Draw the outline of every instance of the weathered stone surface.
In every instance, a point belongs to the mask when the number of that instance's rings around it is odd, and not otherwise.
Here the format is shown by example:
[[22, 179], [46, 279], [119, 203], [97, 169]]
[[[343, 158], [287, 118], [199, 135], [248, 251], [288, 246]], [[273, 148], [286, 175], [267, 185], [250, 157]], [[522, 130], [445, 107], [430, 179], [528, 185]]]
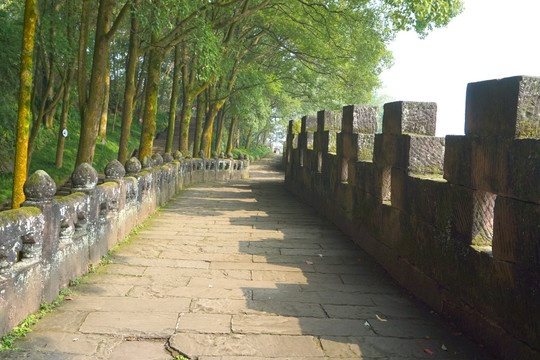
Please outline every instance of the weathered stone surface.
[[154, 162], [152, 158], [153, 157], [147, 156], [143, 158], [141, 163], [142, 167], [142, 170], [147, 170], [152, 169], [153, 165], [154, 167]]
[[443, 172], [443, 166], [445, 143], [443, 138], [409, 135], [409, 171], [414, 174], [429, 175], [429, 174], [441, 176]]
[[217, 336], [202, 334], [176, 334], [170, 338], [170, 346], [174, 349], [192, 358], [211, 355], [216, 356], [227, 356], [234, 355], [239, 356], [272, 358], [279, 357], [286, 357], [323, 356], [323, 352], [317, 343], [316, 339], [310, 336], [283, 336], [261, 335], [244, 335], [240, 334]]
[[383, 126], [383, 133], [398, 135], [406, 133], [420, 135], [435, 136], [436, 124], [436, 117], [437, 107], [436, 103], [399, 101], [397, 102], [387, 103], [384, 105]]
[[38, 170], [29, 177], [25, 183], [23, 188], [26, 200], [30, 202], [44, 202], [52, 200], [56, 192], [56, 185], [54, 181], [44, 170]]
[[93, 312], [89, 314], [80, 328], [80, 333], [91, 334], [107, 334], [147, 338], [164, 338], [173, 334], [175, 329], [177, 313], [158, 312], [147, 313], [124, 311], [126, 312]]
[[351, 105], [343, 107], [343, 125], [342, 132], [353, 133], [373, 134], [377, 131], [378, 111], [378, 107], [365, 105]]
[[166, 344], [162, 341], [125, 341], [115, 347], [108, 360], [144, 359], [147, 360], [167, 360], [171, 359], [171, 354], [166, 349]]
[[358, 134], [358, 161], [368, 161], [372, 163], [373, 159], [375, 140], [375, 134]]
[[136, 157], [133, 157], [128, 160], [127, 160], [125, 165], [126, 173], [127, 176], [133, 176], [137, 177], [139, 174], [142, 168], [142, 166], [140, 162]]
[[466, 135], [487, 136], [497, 136], [511, 138], [525, 138], [540, 139], [540, 78], [519, 76], [497, 80], [492, 80], [473, 83], [468, 84], [467, 91], [465, 129]]
[[126, 172], [126, 171], [123, 166], [118, 160], [114, 159], [108, 163], [105, 168], [104, 171], [106, 178], [106, 179], [111, 180], [121, 179], [125, 176]]
[[173, 161], [173, 156], [169, 153], [164, 153], [162, 157], [163, 159], [164, 164], [167, 164]]
[[340, 132], [342, 128], [342, 119], [343, 115], [341, 111], [322, 110], [317, 113], [317, 132], [321, 133], [328, 130], [331, 132]]
[[83, 190], [95, 188], [97, 184], [98, 180], [98, 175], [96, 170], [92, 166], [87, 163], [83, 163], [77, 167], [73, 173], [71, 177], [72, 181], [72, 186], [74, 190]]
[[186, 314], [181, 314], [178, 320], [176, 327], [176, 332], [191, 332], [217, 334], [227, 334], [231, 332], [231, 315], [217, 314], [191, 313]]
[[152, 155], [153, 166], [162, 166], [164, 162], [163, 159], [163, 157], [158, 153]]

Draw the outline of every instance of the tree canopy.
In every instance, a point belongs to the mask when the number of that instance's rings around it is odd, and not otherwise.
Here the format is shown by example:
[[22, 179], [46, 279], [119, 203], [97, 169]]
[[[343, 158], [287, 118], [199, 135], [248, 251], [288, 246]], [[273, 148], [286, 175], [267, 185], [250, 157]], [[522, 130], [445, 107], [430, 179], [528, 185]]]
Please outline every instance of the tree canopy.
[[[66, 0], [36, 0], [37, 18], [30, 99], [27, 105], [32, 125], [28, 148], [28, 160], [42, 133], [56, 128], [58, 141], [57, 166], [62, 166], [63, 143], [61, 134], [71, 115], [80, 119], [80, 134], [76, 164], [93, 162], [96, 145], [107, 138], [107, 114], [121, 114], [121, 133], [118, 157], [124, 163], [135, 149], [139, 157], [151, 155], [158, 113], [169, 113], [169, 133], [166, 150], [172, 152], [179, 149], [185, 154], [199, 155], [200, 148], [207, 157], [214, 151], [231, 151], [231, 147], [266, 142], [272, 130], [283, 125], [283, 120], [323, 108], [334, 109], [350, 103], [369, 103], [379, 83], [379, 75], [393, 61], [386, 47], [399, 31], [415, 31], [422, 37], [437, 27], [444, 26], [463, 9], [460, 0], [124, 0], [84, 0], [77, 2]], [[17, 112], [16, 90], [20, 84], [18, 73], [22, 61], [19, 57], [25, 6], [18, 1], [3, 1], [0, 5], [0, 41], [4, 50], [0, 55], [0, 122], [8, 123], [2, 136], [14, 145], [15, 139], [13, 123]], [[142, 124], [138, 149], [128, 148], [134, 121]], [[194, 134], [190, 134], [190, 124], [198, 120]], [[32, 39], [24, 37], [23, 47]]]

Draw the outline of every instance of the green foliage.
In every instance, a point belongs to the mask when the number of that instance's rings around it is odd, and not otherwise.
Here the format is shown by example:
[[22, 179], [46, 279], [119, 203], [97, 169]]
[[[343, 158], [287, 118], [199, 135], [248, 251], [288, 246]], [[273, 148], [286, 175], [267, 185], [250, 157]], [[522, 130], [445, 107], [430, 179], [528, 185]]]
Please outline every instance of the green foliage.
[[248, 155], [249, 155], [250, 160], [257, 160], [261, 158], [271, 152], [271, 150], [268, 146], [260, 145], [256, 147], [252, 147], [249, 149], [240, 148], [238, 149], [233, 149], [233, 155], [236, 159], [237, 158], [239, 154]]

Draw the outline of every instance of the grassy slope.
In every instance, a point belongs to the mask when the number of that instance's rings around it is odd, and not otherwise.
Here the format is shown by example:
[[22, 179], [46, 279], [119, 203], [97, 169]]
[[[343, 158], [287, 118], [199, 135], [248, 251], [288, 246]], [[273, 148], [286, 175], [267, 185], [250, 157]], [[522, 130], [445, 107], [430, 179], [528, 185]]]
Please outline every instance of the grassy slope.
[[[80, 127], [77, 113], [72, 113], [68, 122], [68, 136], [66, 140], [64, 150], [63, 167], [59, 169], [55, 167], [57, 138], [58, 130], [58, 122], [55, 122], [53, 130], [42, 128], [37, 145], [38, 149], [35, 150], [32, 156], [32, 161], [29, 176], [34, 172], [39, 169], [45, 170], [58, 184], [68, 177], [73, 172], [78, 146]], [[94, 166], [98, 172], [103, 172], [104, 168], [109, 161], [117, 158], [118, 146], [121, 131], [120, 116], [117, 116], [114, 132], [113, 129], [113, 123], [114, 115], [110, 113], [108, 122], [107, 137], [104, 145], [99, 138], [95, 149]], [[12, 191], [13, 175], [4, 173], [0, 175], [0, 203], [10, 200]], [[129, 144], [129, 153], [139, 146], [141, 124], [137, 121], [133, 121]], [[157, 121], [157, 132], [162, 131], [167, 125], [167, 118], [166, 114], [159, 114]]]

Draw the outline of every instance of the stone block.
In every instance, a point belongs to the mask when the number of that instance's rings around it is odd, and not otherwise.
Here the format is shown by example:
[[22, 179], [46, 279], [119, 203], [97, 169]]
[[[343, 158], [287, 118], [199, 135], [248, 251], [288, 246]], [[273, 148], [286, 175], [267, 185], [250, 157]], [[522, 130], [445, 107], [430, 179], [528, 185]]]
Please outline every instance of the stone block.
[[358, 162], [354, 163], [355, 171], [356, 186], [359, 193], [364, 193], [374, 195], [380, 192], [380, 188], [377, 192], [375, 184], [375, 176], [376, 168], [373, 163], [363, 162]]
[[342, 113], [338, 111], [322, 110], [323, 111], [318, 111], [317, 116], [317, 131], [322, 133], [322, 132], [327, 130], [331, 131], [340, 132], [342, 129]]
[[358, 154], [357, 156], [359, 161], [364, 161], [373, 162], [374, 147], [375, 139], [375, 134], [368, 134], [358, 133]]
[[540, 204], [540, 141], [529, 139], [521, 139], [512, 141], [508, 154], [508, 162], [507, 171], [504, 175], [508, 176], [505, 181], [506, 187], [504, 190], [503, 195], [510, 197]]
[[465, 126], [465, 135], [488, 136], [498, 136], [510, 138], [540, 138], [540, 78], [518, 76], [508, 78], [471, 83], [467, 87]]
[[378, 110], [378, 106], [358, 105], [343, 106], [343, 114], [342, 131], [349, 133], [357, 133], [374, 134], [377, 130]]
[[409, 143], [410, 137], [391, 134], [375, 134], [373, 161], [379, 166], [387, 166], [396, 167], [402, 169], [408, 169]]
[[400, 101], [384, 104], [383, 127], [383, 134], [393, 134], [397, 135], [407, 133], [421, 135], [435, 136], [436, 122], [436, 115], [437, 107], [436, 103], [424, 102], [411, 102]]
[[409, 157], [409, 161], [408, 171], [414, 174], [425, 175], [442, 175], [443, 171], [444, 157], [444, 151], [445, 145], [444, 138], [425, 136], [408, 135], [410, 145], [408, 157]]
[[356, 161], [358, 152], [358, 134], [348, 133], [342, 132], [337, 134], [337, 155]]
[[495, 205], [494, 231], [492, 248], [494, 258], [505, 261], [515, 263], [519, 268], [538, 272], [540, 269], [540, 205], [507, 198], [499, 196], [496, 200]]
[[508, 161], [508, 157], [511, 141], [512, 140], [499, 137], [474, 137], [471, 142], [471, 185], [474, 189], [489, 192], [495, 194], [499, 194], [507, 187]]
[[405, 210], [407, 206], [408, 200], [407, 188], [408, 178], [409, 178], [406, 171], [401, 169], [393, 168], [391, 170], [391, 206], [401, 210]]
[[313, 133], [313, 132], [317, 131], [317, 125], [318, 127], [317, 121], [317, 117], [315, 116], [303, 116], [301, 119], [301, 132], [304, 133], [309, 132]]
[[445, 139], [444, 166], [444, 179], [451, 183], [470, 187], [471, 183], [471, 169], [472, 139], [469, 137], [448, 135]]

